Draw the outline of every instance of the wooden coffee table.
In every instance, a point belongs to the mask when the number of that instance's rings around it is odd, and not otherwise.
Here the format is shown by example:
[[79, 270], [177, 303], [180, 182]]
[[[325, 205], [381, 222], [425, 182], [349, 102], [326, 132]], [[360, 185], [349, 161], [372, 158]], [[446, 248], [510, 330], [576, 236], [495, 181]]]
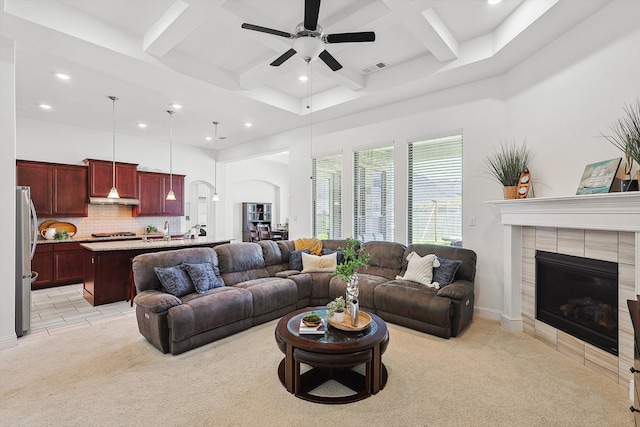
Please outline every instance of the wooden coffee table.
[[[302, 399], [319, 403], [348, 403], [364, 399], [384, 388], [387, 380], [387, 371], [381, 359], [389, 341], [389, 335], [386, 324], [383, 320], [374, 314], [370, 314], [372, 320], [369, 327], [361, 331], [348, 332], [330, 326], [326, 320], [326, 308], [322, 307], [300, 309], [281, 317], [275, 331], [275, 339], [280, 349], [285, 355], [278, 368], [278, 374], [281, 382], [289, 392]], [[325, 318], [326, 331], [323, 335], [299, 334], [298, 329], [302, 317], [311, 311]], [[311, 390], [332, 379], [354, 391], [350, 396], [330, 397], [311, 394]], [[352, 369], [359, 364], [365, 364], [365, 375]], [[300, 363], [308, 365], [312, 368], [301, 375], [300, 371]]]

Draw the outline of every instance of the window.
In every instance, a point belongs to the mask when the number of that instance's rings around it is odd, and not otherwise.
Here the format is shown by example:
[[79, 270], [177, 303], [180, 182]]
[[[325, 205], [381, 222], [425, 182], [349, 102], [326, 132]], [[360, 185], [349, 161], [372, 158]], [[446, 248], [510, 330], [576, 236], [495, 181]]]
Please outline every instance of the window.
[[315, 237], [319, 239], [341, 239], [342, 233], [342, 197], [341, 193], [342, 183], [342, 171], [343, 155], [337, 155], [314, 158], [312, 166], [313, 194], [313, 232]]
[[408, 147], [408, 193], [408, 243], [430, 243], [461, 246], [462, 233], [462, 134], [410, 143]]
[[354, 153], [354, 237], [361, 241], [379, 240], [386, 241], [394, 241], [394, 175], [393, 158], [394, 154], [393, 147], [380, 148], [358, 151]]

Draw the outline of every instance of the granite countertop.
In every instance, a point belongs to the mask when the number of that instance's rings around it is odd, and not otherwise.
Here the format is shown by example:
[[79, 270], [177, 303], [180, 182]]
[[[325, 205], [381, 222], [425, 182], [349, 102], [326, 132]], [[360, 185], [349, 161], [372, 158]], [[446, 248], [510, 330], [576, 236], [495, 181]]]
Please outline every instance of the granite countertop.
[[212, 237], [198, 237], [194, 239], [172, 238], [169, 242], [161, 239], [153, 239], [145, 241], [141, 239], [135, 240], [102, 241], [98, 242], [89, 242], [80, 244], [82, 247], [95, 252], [102, 251], [116, 251], [135, 250], [155, 248], [176, 247], [186, 247], [208, 245], [216, 243], [221, 244], [229, 242], [234, 239], [216, 239]]
[[53, 240], [48, 240], [38, 236], [37, 244], [49, 244], [64, 243], [68, 243], [95, 242], [101, 242], [119, 240], [137, 240], [142, 239], [142, 235], [128, 236], [101, 237], [94, 237], [90, 235], [83, 236], [75, 236], [65, 239]]

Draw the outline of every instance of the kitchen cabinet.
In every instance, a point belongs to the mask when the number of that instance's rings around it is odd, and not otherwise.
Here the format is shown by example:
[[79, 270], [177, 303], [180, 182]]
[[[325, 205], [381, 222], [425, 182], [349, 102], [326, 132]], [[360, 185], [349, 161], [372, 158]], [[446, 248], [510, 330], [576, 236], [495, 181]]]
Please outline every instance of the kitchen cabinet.
[[88, 213], [87, 168], [83, 166], [48, 163], [18, 160], [16, 164], [17, 185], [30, 187], [32, 200], [35, 206], [38, 216], [43, 217], [63, 216], [68, 217], [86, 217]]
[[32, 270], [38, 272], [38, 279], [32, 283], [32, 289], [40, 289], [68, 284], [81, 283], [83, 280], [83, 250], [79, 243], [75, 242], [61, 242], [57, 243], [38, 244], [32, 260]]
[[134, 208], [133, 212], [134, 216], [180, 216], [184, 215], [184, 175], [179, 175], [173, 174], [173, 190], [176, 196], [176, 201], [167, 201], [166, 196], [170, 188], [170, 175], [166, 174], [153, 172], [139, 171], [137, 175], [138, 177], [138, 193], [139, 205]]
[[39, 216], [51, 216], [53, 207], [52, 194], [53, 171], [49, 164], [18, 160], [16, 164], [16, 178], [18, 186], [29, 186], [31, 198], [34, 205]]
[[38, 277], [36, 281], [32, 282], [32, 289], [40, 289], [54, 286], [53, 281], [53, 244], [37, 244], [35, 252], [31, 263], [32, 271], [38, 272]]
[[[104, 160], [86, 159], [83, 161], [88, 168], [88, 189], [89, 197], [107, 197], [113, 185], [113, 162]], [[137, 184], [137, 164], [115, 162], [116, 183], [116, 187], [121, 198], [130, 198], [134, 199], [138, 197]]]

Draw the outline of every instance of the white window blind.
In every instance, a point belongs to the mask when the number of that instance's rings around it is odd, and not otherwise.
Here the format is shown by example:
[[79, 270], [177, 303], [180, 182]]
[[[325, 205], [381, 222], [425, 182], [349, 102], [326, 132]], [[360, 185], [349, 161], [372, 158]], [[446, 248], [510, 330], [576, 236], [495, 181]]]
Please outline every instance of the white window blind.
[[313, 195], [313, 232], [315, 237], [319, 239], [342, 239], [342, 179], [343, 157], [341, 154], [314, 158], [312, 165]]
[[362, 242], [375, 240], [394, 241], [394, 169], [393, 162], [394, 152], [393, 147], [380, 148], [357, 151], [354, 154], [354, 237]]
[[461, 245], [462, 241], [462, 153], [463, 143], [462, 134], [410, 143], [408, 147], [408, 235], [408, 243], [431, 243], [447, 245]]

